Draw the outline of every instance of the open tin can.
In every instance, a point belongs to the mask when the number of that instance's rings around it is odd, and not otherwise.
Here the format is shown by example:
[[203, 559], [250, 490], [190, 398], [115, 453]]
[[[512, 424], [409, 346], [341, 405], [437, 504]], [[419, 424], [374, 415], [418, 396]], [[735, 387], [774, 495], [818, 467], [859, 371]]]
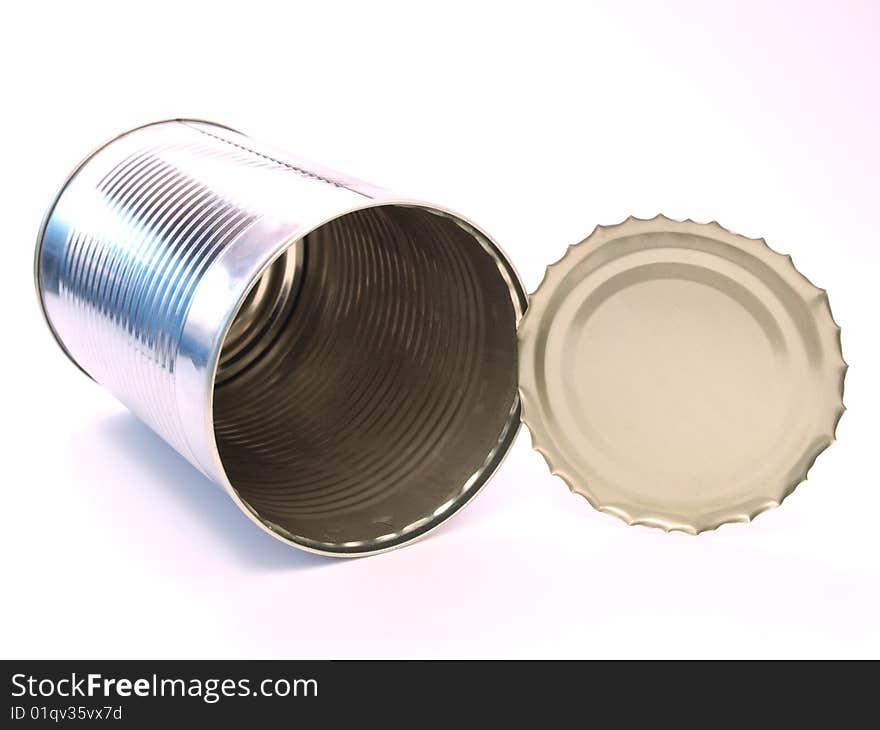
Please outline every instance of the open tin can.
[[489, 478], [510, 447], [521, 419], [517, 389], [517, 324], [526, 307], [526, 294], [510, 262], [485, 233], [463, 217], [439, 207], [400, 198], [384, 190], [302, 161], [223, 127], [203, 122], [176, 120], [148, 125], [121, 135], [91, 154], [67, 180], [43, 223], [35, 259], [37, 284], [45, 317], [60, 346], [85, 373], [105, 387], [206, 476], [223, 487], [256, 523], [278, 538], [305, 549], [337, 555], [363, 555], [396, 547], [424, 534], [461, 508]]
[[804, 477], [812, 461], [834, 438], [846, 368], [826, 297], [795, 270], [788, 258], [715, 225], [659, 218], [600, 229], [551, 268], [520, 328], [529, 299], [510, 261], [489, 236], [464, 217], [438, 206], [417, 202], [304, 161], [224, 127], [200, 121], [172, 120], [139, 127], [105, 144], [79, 165], [58, 194], [41, 227], [34, 266], [40, 303], [51, 331], [72, 362], [113, 394], [207, 477], [223, 487], [254, 522], [282, 541], [318, 553], [347, 556], [373, 554], [411, 542], [449, 518], [478, 492], [502, 461], [520, 426], [521, 411], [551, 469], [596, 507], [633, 523], [694, 532], [749, 518], [781, 501]]

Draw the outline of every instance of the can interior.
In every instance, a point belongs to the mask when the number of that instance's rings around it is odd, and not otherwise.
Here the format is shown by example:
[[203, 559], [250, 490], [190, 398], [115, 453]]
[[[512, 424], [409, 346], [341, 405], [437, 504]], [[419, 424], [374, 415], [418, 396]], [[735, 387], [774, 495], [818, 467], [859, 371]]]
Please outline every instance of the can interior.
[[425, 532], [463, 505], [491, 474], [512, 440], [519, 422], [516, 325], [521, 312], [518, 285], [500, 256], [476, 231], [447, 214], [417, 206], [385, 205], [349, 213], [328, 223], [295, 244], [271, 265], [246, 295], [224, 341], [214, 387], [214, 430], [219, 454], [228, 479], [241, 498], [267, 527], [302, 546], [326, 552], [368, 553], [400, 544]]

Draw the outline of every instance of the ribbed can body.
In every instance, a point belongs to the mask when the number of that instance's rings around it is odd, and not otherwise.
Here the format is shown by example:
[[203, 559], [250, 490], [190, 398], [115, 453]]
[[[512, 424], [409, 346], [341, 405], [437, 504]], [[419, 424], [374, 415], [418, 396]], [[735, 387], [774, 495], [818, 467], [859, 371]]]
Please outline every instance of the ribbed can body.
[[[321, 256], [307, 257], [306, 236], [318, 237], [321, 227], [350, 214], [399, 217], [411, 213], [386, 212], [386, 205], [421, 211], [418, 204], [404, 204], [380, 188], [322, 169], [222, 127], [201, 122], [173, 121], [150, 125], [122, 135], [92, 154], [69, 179], [47, 215], [38, 244], [36, 271], [41, 304], [47, 320], [61, 347], [82, 370], [108, 390], [208, 477], [224, 486], [257, 522], [281, 538], [306, 548], [337, 554], [374, 552], [410, 540], [426, 530], [398, 526], [390, 538], [353, 528], [358, 516], [340, 518], [356, 540], [334, 539], [332, 527], [311, 527], [306, 515], [289, 519], [306, 538], [282, 525], [286, 517], [258, 515], [249, 502], [260, 503], [259, 470], [284, 468], [284, 461], [259, 466], [260, 448], [233, 433], [228, 447], [218, 443], [215, 426], [250, 422], [237, 412], [214, 413], [215, 389], [229, 381], [226, 401], [238, 403], [260, 383], [278, 382], [278, 399], [297, 398], [293, 386], [279, 380], [279, 366], [259, 376], [259, 363], [274, 358], [296, 313], [300, 287], [321, 264]], [[463, 258], [489, 255], [510, 300], [514, 326], [525, 305], [525, 295], [508, 261], [483, 235], [439, 209], [425, 208], [450, 231], [440, 242]], [[255, 464], [239, 488], [230, 477], [230, 464], [224, 462], [224, 448], [237, 459]], [[506, 344], [485, 354], [488, 370], [508, 368]], [[509, 444], [511, 424], [519, 419], [516, 401], [501, 435], [493, 437], [501, 456]], [[426, 278], [435, 266], [411, 257], [396, 267]], [[471, 255], [457, 238], [464, 231], [478, 241], [483, 252]], [[411, 230], [408, 240], [417, 241], [425, 227], [402, 220], [394, 230]], [[365, 246], [377, 246], [377, 271], [387, 244], [362, 232]], [[507, 317], [489, 300], [478, 308], [501, 321]], [[344, 224], [351, 230], [372, 231], [370, 222]], [[285, 415], [278, 428], [293, 428], [297, 424]], [[480, 275], [484, 265], [482, 258], [469, 265]], [[327, 291], [332, 281], [309, 285]], [[292, 358], [293, 347], [286, 345], [283, 357]], [[252, 501], [241, 494], [256, 489]], [[509, 364], [515, 380], [515, 356]], [[283, 487], [292, 495], [295, 483]]]
[[[185, 324], [199, 283], [237, 239], [261, 221], [268, 221], [287, 236], [319, 219], [356, 206], [362, 198], [382, 195], [380, 190], [343, 182], [280, 160], [272, 151], [255, 149], [254, 142], [221, 127], [202, 123], [170, 122], [145, 127], [118, 138], [93, 155], [65, 188], [48, 218], [42, 240], [38, 274], [43, 305], [51, 326], [74, 361], [196, 466], [212, 477], [212, 468], [195, 458], [177, 404], [177, 375], [185, 359], [204, 357], [205, 353], [191, 351], [195, 343], [184, 341]], [[305, 213], [299, 221], [282, 221], [277, 205], [287, 192]], [[296, 205], [287, 204], [281, 215], [289, 216]]]

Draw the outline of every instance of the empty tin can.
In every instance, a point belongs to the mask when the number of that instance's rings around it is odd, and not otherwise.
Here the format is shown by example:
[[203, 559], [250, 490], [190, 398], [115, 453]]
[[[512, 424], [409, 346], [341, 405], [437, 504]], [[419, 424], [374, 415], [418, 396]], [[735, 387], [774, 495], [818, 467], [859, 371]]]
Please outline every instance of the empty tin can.
[[404, 199], [377, 187], [322, 168], [217, 125], [199, 121], [173, 120], [144, 126], [121, 135], [91, 154], [67, 180], [46, 216], [38, 240], [34, 272], [43, 313], [60, 346], [85, 373], [106, 388], [206, 476], [223, 487], [252, 520], [279, 539], [308, 550], [333, 555], [364, 555], [396, 547], [423, 535], [460, 509], [485, 483], [508, 451], [520, 423], [517, 371], [517, 325], [526, 307], [526, 294], [510, 262], [488, 236], [463, 217], [436, 206]]

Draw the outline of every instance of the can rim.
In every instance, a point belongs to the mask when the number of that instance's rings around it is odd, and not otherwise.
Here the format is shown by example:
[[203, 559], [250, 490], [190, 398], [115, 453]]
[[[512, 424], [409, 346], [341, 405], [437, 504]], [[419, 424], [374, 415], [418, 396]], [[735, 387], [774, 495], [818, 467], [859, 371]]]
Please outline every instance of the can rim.
[[204, 119], [185, 117], [176, 117], [157, 120], [133, 127], [108, 139], [93, 149], [72, 169], [56, 192], [42, 219], [36, 240], [33, 268], [34, 284], [41, 316], [57, 345], [68, 359], [84, 374], [91, 380], [97, 382], [76, 360], [66, 348], [51, 322], [45, 308], [42, 286], [40, 279], [40, 262], [44, 239], [47, 227], [61, 197], [70, 184], [88, 162], [97, 154], [114, 142], [134, 132], [149, 127], [173, 122], [210, 124], [238, 134], [242, 132], [231, 127]]
[[[206, 410], [212, 473], [220, 477], [219, 484], [249, 520], [276, 539], [300, 550], [327, 557], [346, 558], [368, 557], [398, 549], [420, 540], [446, 523], [449, 518], [471, 502], [486, 486], [506, 459], [522, 426], [522, 398], [517, 387], [506, 426], [498, 436], [497, 444], [487, 456], [478, 480], [472, 485], [467, 495], [460, 499], [439, 519], [429, 521], [401, 539], [367, 549], [327, 549], [320, 544], [295, 536], [260, 516], [240, 494], [230, 480], [220, 455], [213, 426], [214, 402], [214, 386], [222, 345], [233, 321], [246, 297], [246, 292], [240, 297], [215, 338], [215, 348], [210, 355], [205, 386]], [[247, 292], [272, 263], [292, 246], [306, 238], [309, 234], [335, 220], [358, 211], [389, 206], [397, 206], [417, 208], [449, 218], [475, 236], [481, 245], [494, 259], [507, 280], [512, 302], [518, 310], [517, 329], [529, 306], [529, 295], [513, 262], [494, 239], [470, 218], [444, 206], [412, 198], [394, 196], [381, 199], [369, 199], [301, 229], [278, 240], [258, 267], [253, 270], [243, 291]]]

